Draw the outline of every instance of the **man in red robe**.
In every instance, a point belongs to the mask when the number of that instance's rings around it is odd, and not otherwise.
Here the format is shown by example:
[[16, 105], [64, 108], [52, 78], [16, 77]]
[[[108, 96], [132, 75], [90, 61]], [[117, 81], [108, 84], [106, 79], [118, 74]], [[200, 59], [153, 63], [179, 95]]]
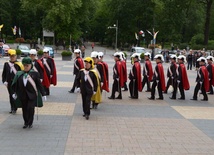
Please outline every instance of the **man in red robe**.
[[177, 78], [177, 85], [179, 89], [181, 96], [181, 97], [177, 99], [184, 100], [185, 100], [185, 95], [184, 90], [189, 90], [190, 87], [189, 82], [187, 75], [186, 68], [184, 64], [185, 60], [186, 62], [186, 57], [183, 55], [181, 55], [177, 57], [179, 65], [176, 71], [177, 75], [176, 74]]
[[[115, 54], [114, 52], [114, 56], [115, 64], [113, 68], [113, 80], [114, 80], [112, 88], [112, 93], [110, 97], [107, 98], [111, 99], [122, 99], [122, 96], [121, 87], [125, 86], [124, 85], [124, 80], [123, 71], [122, 64], [120, 60], [121, 60], [120, 55], [121, 57], [120, 53], [116, 52]], [[115, 93], [117, 92], [120, 94], [115, 98]]]
[[138, 99], [138, 91], [142, 92], [142, 85], [141, 80], [142, 82], [141, 69], [141, 65], [139, 61], [140, 61], [140, 55], [136, 53], [135, 53], [130, 57], [132, 58], [134, 63], [131, 70], [130, 71], [129, 76], [130, 82], [129, 84], [130, 98], [134, 99]]
[[75, 76], [75, 77], [72, 89], [69, 91], [68, 92], [70, 93], [74, 93], [75, 89], [77, 85], [77, 78], [76, 80], [78, 73], [79, 75], [80, 70], [84, 68], [84, 63], [81, 57], [80, 56], [81, 54], [81, 50], [79, 49], [75, 49], [74, 52], [75, 56], [74, 63], [73, 73]]
[[199, 69], [197, 72], [196, 82], [197, 82], [196, 86], [195, 86], [193, 98], [190, 100], [197, 100], [197, 96], [200, 89], [202, 93], [204, 97], [204, 98], [200, 100], [203, 101], [208, 101], [208, 97], [206, 92], [210, 91], [209, 90], [209, 79], [208, 72], [206, 66], [205, 67], [207, 60], [206, 62], [206, 58], [202, 57], [201, 57], [196, 61], [199, 61], [200, 68]]
[[208, 63], [207, 68], [209, 75], [209, 83], [210, 87], [208, 95], [209, 94], [214, 94], [213, 92], [214, 80], [214, 66], [213, 62], [214, 58], [211, 56], [209, 56], [206, 58]]
[[142, 90], [147, 82], [147, 88], [146, 92], [151, 92], [150, 83], [152, 81], [153, 73], [152, 64], [150, 60], [151, 56], [152, 55], [148, 52], [147, 51], [144, 55], [145, 62], [145, 66], [143, 68], [143, 75], [142, 88]]
[[[54, 59], [49, 56], [49, 51], [48, 49], [44, 49], [43, 52], [44, 53], [42, 58], [41, 59], [41, 60], [43, 64], [47, 75], [49, 80], [49, 83], [54, 85], [54, 87], [57, 83], [57, 79], [56, 68], [55, 64]], [[50, 95], [50, 91], [49, 87], [44, 87], [46, 94], [46, 95]]]
[[164, 99], [163, 94], [164, 89], [165, 91], [165, 81], [164, 70], [162, 64], [162, 63], [164, 60], [163, 55], [159, 54], [154, 57], [155, 61], [156, 59], [156, 64], [157, 64], [154, 71], [153, 77], [153, 81], [151, 93], [151, 97], [150, 97], [147, 99], [154, 100], [155, 98], [155, 89], [157, 85], [157, 87], [159, 96], [158, 100], [162, 100]]

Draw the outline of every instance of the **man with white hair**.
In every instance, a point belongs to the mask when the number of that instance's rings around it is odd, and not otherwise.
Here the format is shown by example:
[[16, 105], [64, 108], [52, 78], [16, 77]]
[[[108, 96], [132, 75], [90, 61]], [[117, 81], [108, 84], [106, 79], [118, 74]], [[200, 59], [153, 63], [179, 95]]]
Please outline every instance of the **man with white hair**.
[[159, 54], [154, 57], [155, 61], [156, 59], [156, 64], [157, 64], [154, 71], [153, 77], [153, 81], [151, 93], [151, 97], [150, 97], [147, 99], [154, 100], [155, 98], [155, 89], [157, 85], [157, 87], [159, 96], [158, 100], [162, 100], [164, 99], [163, 94], [164, 89], [165, 91], [165, 81], [164, 70], [162, 64], [162, 63], [164, 60], [163, 55]]
[[146, 92], [151, 92], [150, 82], [152, 81], [153, 74], [153, 70], [151, 60], [150, 62], [151, 54], [148, 52], [147, 51], [144, 55], [145, 62], [145, 66], [143, 68], [143, 75], [142, 88], [142, 90], [147, 82], [147, 88]]
[[130, 97], [132, 99], [138, 99], [138, 91], [142, 92], [142, 87], [141, 80], [142, 82], [141, 69], [141, 65], [139, 61], [140, 61], [140, 55], [138, 53], [134, 53], [131, 57], [133, 59], [133, 63], [134, 63], [131, 70], [130, 69], [129, 77], [130, 81], [129, 85]]
[[209, 56], [206, 58], [208, 63], [207, 68], [207, 69], [209, 73], [209, 83], [210, 87], [208, 95], [209, 94], [214, 94], [213, 90], [214, 82], [214, 66], [213, 62], [214, 58], [211, 56]]
[[74, 62], [73, 75], [75, 75], [75, 77], [72, 89], [69, 91], [68, 92], [70, 93], [74, 93], [77, 83], [77, 78], [76, 80], [78, 73], [79, 75], [80, 70], [84, 68], [84, 63], [81, 57], [80, 56], [81, 54], [81, 50], [79, 49], [75, 49], [74, 51], [75, 57]]
[[205, 65], [206, 65], [206, 58], [202, 57], [201, 57], [196, 61], [199, 61], [200, 68], [199, 69], [197, 72], [196, 82], [197, 82], [196, 86], [195, 86], [193, 98], [190, 100], [197, 100], [197, 96], [200, 89], [202, 93], [204, 97], [204, 98], [200, 100], [203, 101], [208, 101], [208, 97], [206, 92], [210, 91], [209, 90], [209, 78], [207, 69]]
[[179, 64], [177, 69], [176, 72], [177, 79], [177, 83], [181, 96], [180, 98], [177, 99], [184, 100], [185, 100], [185, 95], [184, 90], [189, 90], [190, 86], [187, 74], [186, 68], [184, 64], [185, 60], [186, 62], [186, 57], [183, 55], [181, 55], [177, 57], [178, 61], [178, 65]]

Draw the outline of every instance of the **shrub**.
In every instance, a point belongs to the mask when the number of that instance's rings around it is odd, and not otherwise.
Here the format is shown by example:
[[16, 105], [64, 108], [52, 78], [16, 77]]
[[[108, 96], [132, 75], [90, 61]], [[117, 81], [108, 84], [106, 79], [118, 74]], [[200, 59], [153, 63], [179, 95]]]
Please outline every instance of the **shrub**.
[[203, 44], [204, 39], [204, 35], [202, 34], [198, 34], [194, 36], [193, 36], [190, 42], [192, 45], [199, 44]]
[[22, 53], [20, 49], [16, 49], [16, 53], [17, 55], [21, 55], [21, 53]]
[[72, 52], [68, 51], [64, 51], [60, 54], [63, 56], [71, 56], [72, 54]]
[[143, 59], [144, 59], [144, 53], [141, 53], [140, 58]]
[[39, 55], [43, 55], [43, 51], [41, 50], [40, 50], [36, 53]]
[[24, 43], [25, 42], [24, 38], [16, 38], [15, 41], [17, 43]]

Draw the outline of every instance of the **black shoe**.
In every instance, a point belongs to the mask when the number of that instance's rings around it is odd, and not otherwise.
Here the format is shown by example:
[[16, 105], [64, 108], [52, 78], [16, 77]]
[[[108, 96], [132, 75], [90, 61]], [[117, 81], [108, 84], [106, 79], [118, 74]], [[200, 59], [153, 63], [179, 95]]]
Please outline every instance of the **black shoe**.
[[74, 91], [70, 90], [71, 91], [67, 91], [70, 93], [74, 93]]
[[24, 124], [23, 129], [25, 129], [29, 126], [27, 125], [25, 125]]
[[87, 115], [84, 114], [81, 116], [85, 117]]
[[112, 96], [108, 97], [108, 99], [115, 99], [115, 97], [110, 97]]
[[208, 94], [214, 94], [214, 93], [209, 92]]
[[151, 92], [151, 90], [147, 90], [144, 92]]
[[127, 87], [126, 89], [122, 90], [124, 91], [128, 91]]
[[95, 103], [94, 105], [94, 109], [97, 109], [98, 103]]
[[89, 118], [89, 116], [87, 115], [85, 115], [86, 120], [90, 119]]
[[197, 98], [191, 98], [193, 99], [189, 99], [192, 100], [197, 100]]
[[208, 99], [201, 99], [201, 101], [208, 101]]
[[12, 110], [12, 114], [16, 114], [16, 110]]
[[13, 111], [12, 110], [8, 113], [12, 114]]
[[177, 99], [181, 100], [185, 100], [185, 98], [181, 98], [183, 97]]
[[156, 100], [163, 100], [165, 98], [156, 98]]
[[29, 128], [33, 128], [33, 125], [29, 125]]
[[122, 99], [122, 97], [119, 97], [119, 96], [114, 99]]
[[173, 97], [169, 97], [170, 99], [175, 100], [177, 98]]
[[148, 97], [149, 100], [154, 100], [156, 99], [152, 97]]

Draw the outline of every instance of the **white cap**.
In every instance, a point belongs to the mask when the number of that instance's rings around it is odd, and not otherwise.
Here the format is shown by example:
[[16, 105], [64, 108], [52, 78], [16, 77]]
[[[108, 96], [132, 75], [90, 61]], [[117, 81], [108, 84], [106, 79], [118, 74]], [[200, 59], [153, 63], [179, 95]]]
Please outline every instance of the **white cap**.
[[75, 48], [74, 53], [81, 53], [81, 50], [80, 49], [76, 49]]
[[121, 56], [121, 60], [126, 60], [125, 54], [122, 52], [118, 52]]
[[93, 51], [91, 54], [91, 57], [94, 58], [98, 58], [98, 56], [99, 56], [97, 51]]
[[104, 53], [102, 52], [98, 52], [98, 56], [100, 60], [101, 58], [102, 57], [104, 56]]
[[49, 53], [49, 49], [48, 48], [44, 48], [43, 51], [44, 52], [45, 52]]
[[117, 58], [121, 59], [121, 54], [119, 52], [115, 52], [114, 55], [114, 57], [119, 57]]
[[36, 49], [31, 49], [29, 53], [30, 54], [37, 55], [37, 53]]
[[177, 57], [174, 53], [173, 55], [170, 56], [171, 59], [175, 59], [176, 61]]
[[140, 55], [140, 53], [134, 53], [134, 55], [133, 53], [131, 57], [134, 58], [138, 58], [138, 60], [141, 60]]
[[213, 56], [209, 56], [205, 59], [213, 61], [214, 60]]
[[155, 55], [154, 59], [161, 59], [161, 61], [164, 61], [163, 55], [159, 54]]
[[197, 61], [201, 61], [207, 63], [207, 61], [205, 57], [201, 57], [197, 59]]
[[185, 62], [186, 62], [186, 57], [184, 55], [180, 55], [176, 58], [182, 60]]
[[143, 55], [145, 56], [149, 56], [147, 57], [151, 58], [151, 53], [147, 52]]

